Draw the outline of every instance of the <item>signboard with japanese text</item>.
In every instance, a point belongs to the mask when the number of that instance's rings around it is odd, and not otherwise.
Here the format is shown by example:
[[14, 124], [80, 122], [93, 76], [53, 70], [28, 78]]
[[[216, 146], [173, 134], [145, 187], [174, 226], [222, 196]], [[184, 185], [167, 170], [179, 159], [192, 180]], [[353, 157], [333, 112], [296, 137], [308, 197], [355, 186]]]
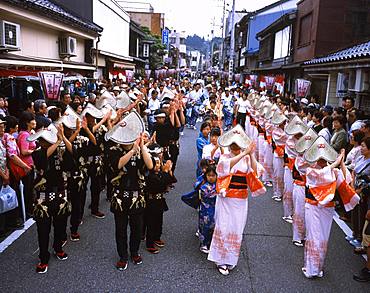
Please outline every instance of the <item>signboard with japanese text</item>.
[[43, 90], [45, 98], [49, 100], [58, 100], [59, 98], [60, 88], [62, 84], [63, 80], [64, 74], [59, 72], [39, 72], [41, 87]]

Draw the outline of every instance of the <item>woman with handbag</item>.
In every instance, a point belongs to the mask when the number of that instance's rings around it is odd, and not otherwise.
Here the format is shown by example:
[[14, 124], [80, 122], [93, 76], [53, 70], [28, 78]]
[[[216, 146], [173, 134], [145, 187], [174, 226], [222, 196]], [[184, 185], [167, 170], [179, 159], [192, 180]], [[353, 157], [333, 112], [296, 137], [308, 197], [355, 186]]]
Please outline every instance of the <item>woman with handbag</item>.
[[32, 169], [32, 170], [25, 174], [21, 174], [21, 179], [24, 185], [24, 195], [26, 215], [27, 218], [31, 217], [33, 208], [33, 187], [34, 173], [33, 169], [34, 165], [32, 154], [36, 148], [36, 142], [29, 142], [27, 139], [34, 131], [36, 127], [36, 122], [34, 114], [27, 112], [23, 112], [20, 117], [19, 123], [19, 127], [20, 131], [17, 139], [17, 143], [20, 151], [20, 159]]

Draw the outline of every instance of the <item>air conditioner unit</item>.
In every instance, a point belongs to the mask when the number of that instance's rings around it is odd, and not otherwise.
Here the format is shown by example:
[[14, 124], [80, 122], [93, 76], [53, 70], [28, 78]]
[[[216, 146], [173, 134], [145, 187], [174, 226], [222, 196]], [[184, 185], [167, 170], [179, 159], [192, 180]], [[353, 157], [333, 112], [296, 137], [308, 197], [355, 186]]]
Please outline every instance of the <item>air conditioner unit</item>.
[[20, 50], [20, 26], [21, 25], [2, 20], [0, 20], [0, 50]]
[[77, 42], [76, 38], [69, 36], [65, 37], [61, 37], [59, 40], [59, 55], [62, 57], [70, 57], [77, 56]]

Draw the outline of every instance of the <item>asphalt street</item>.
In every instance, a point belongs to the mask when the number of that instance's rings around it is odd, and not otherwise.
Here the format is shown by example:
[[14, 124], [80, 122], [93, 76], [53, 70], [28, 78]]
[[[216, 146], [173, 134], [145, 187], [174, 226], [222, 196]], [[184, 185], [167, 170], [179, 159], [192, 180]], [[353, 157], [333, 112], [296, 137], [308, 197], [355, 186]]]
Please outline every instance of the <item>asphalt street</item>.
[[101, 220], [93, 218], [86, 212], [84, 222], [80, 228], [81, 240], [77, 242], [68, 242], [64, 250], [70, 255], [67, 261], [59, 261], [51, 256], [48, 273], [43, 275], [35, 273], [35, 265], [38, 261], [36, 227], [34, 225], [0, 255], [0, 292], [358, 292], [370, 292], [370, 283], [361, 284], [352, 280], [352, 275], [364, 266], [364, 259], [353, 254], [351, 246], [345, 241], [343, 233], [337, 225], [333, 223], [329, 245], [324, 278], [315, 280], [307, 280], [301, 272], [303, 261], [303, 248], [295, 247], [291, 241], [291, 225], [282, 221], [282, 203], [274, 202], [271, 198], [271, 187], [263, 197], [249, 198], [249, 214], [238, 265], [229, 276], [223, 276], [216, 270], [215, 265], [207, 260], [205, 255], [200, 252], [198, 240], [195, 235], [197, 228], [197, 212], [181, 202], [180, 195], [191, 190], [195, 175], [196, 148], [195, 141], [199, 131], [185, 130], [185, 134], [181, 139], [181, 152], [176, 174], [179, 181], [174, 189], [167, 196], [169, 211], [165, 213], [163, 240], [167, 243], [157, 256], [146, 252], [143, 242], [141, 249], [144, 264], [137, 266], [130, 263], [128, 269], [122, 272], [115, 269], [115, 263], [118, 259], [115, 246], [113, 216], [109, 211], [109, 206], [105, 199], [105, 193], [101, 197], [101, 210], [107, 214], [106, 218]]

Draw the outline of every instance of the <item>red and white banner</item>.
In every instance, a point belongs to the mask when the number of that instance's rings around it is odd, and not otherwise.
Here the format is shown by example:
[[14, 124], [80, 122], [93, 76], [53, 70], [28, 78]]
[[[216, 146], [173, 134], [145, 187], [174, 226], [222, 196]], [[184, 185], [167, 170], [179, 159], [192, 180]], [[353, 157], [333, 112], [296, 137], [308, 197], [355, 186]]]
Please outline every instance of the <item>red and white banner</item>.
[[274, 92], [276, 92], [280, 94], [281, 96], [284, 92], [285, 79], [283, 75], [279, 75], [275, 77], [274, 88]]
[[275, 77], [273, 76], [265, 76], [265, 82], [267, 91], [268, 90], [272, 90], [275, 82]]
[[38, 74], [40, 78], [41, 88], [42, 88], [44, 93], [45, 99], [52, 100], [58, 100], [59, 98], [60, 88], [62, 84], [63, 80], [64, 74], [59, 72], [39, 72]]
[[308, 95], [311, 84], [311, 82], [307, 80], [303, 79], [297, 79], [295, 82], [295, 91], [296, 97], [305, 97]]

